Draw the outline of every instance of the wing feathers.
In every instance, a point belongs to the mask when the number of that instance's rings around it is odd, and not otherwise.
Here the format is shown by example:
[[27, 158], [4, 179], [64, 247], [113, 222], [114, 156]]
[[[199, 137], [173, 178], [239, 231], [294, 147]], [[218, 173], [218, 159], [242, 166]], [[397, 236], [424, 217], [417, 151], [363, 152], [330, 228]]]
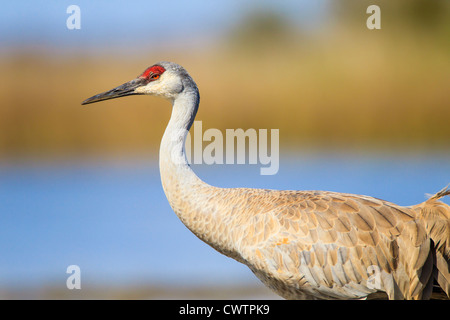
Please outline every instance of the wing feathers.
[[[308, 283], [307, 289], [311, 295], [333, 296], [340, 298], [360, 298], [376, 290], [368, 284], [376, 278], [380, 290], [385, 291], [390, 298], [426, 298], [431, 296], [433, 271], [441, 287], [449, 294], [450, 282], [450, 275], [447, 258], [441, 254], [435, 257], [443, 272], [434, 270], [430, 239], [426, 228], [417, 215], [415, 208], [400, 207], [388, 202], [365, 196], [313, 191], [308, 192], [280, 191], [272, 197], [266, 197], [269, 218], [259, 219], [252, 224], [254, 231], [247, 233], [255, 238], [248, 243], [253, 243], [260, 248], [266, 247], [271, 243], [284, 254], [272, 260], [273, 268], [289, 279]], [[263, 251], [258, 264], [263, 265], [271, 251]], [[255, 255], [249, 254], [248, 260], [254, 259]], [[437, 223], [434, 228], [440, 227]]]

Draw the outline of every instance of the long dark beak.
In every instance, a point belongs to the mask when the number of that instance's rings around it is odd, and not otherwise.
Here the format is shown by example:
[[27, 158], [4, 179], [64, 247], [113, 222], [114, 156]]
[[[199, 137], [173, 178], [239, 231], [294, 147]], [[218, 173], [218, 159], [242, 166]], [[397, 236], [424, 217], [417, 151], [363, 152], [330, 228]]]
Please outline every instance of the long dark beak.
[[83, 101], [81, 104], [84, 105], [101, 101], [111, 99], [132, 95], [141, 94], [135, 92], [135, 89], [139, 87], [147, 84], [146, 79], [144, 78], [137, 78], [121, 85], [113, 89], [93, 96]]

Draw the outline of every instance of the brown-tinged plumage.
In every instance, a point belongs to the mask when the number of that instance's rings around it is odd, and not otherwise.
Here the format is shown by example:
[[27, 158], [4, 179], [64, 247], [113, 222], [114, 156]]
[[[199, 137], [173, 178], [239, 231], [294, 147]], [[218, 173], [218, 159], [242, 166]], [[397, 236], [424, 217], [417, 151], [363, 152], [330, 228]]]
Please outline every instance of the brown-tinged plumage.
[[421, 204], [405, 207], [368, 196], [321, 191], [287, 191], [241, 188], [218, 188], [209, 185], [199, 179], [187, 163], [184, 148], [186, 134], [193, 122], [199, 105], [199, 93], [194, 81], [182, 67], [173, 63], [161, 62], [145, 70], [140, 77], [114, 89], [86, 100], [84, 104], [131, 94], [146, 94], [163, 96], [173, 103], [172, 115], [161, 142], [160, 157], [161, 178], [164, 190], [171, 206], [180, 219], [195, 235], [218, 251], [248, 266], [260, 280], [282, 297], [289, 299], [356, 299], [386, 297], [390, 299], [429, 299], [436, 295], [442, 298], [450, 297], [450, 207], [438, 200], [450, 194], [450, 190], [445, 188]]

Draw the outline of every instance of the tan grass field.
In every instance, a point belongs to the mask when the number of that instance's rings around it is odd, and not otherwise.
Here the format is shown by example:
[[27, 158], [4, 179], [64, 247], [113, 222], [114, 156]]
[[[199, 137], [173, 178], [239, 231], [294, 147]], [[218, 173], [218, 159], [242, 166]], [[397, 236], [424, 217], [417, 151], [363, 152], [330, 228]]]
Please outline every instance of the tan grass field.
[[280, 141], [282, 150], [293, 149], [298, 150], [305, 147], [369, 150], [415, 150], [421, 152], [450, 150], [450, 93], [450, 47], [438, 45], [426, 37], [389, 37], [365, 33], [341, 33], [339, 37], [297, 42], [291, 45], [258, 47], [247, 50], [220, 46], [208, 48], [184, 50], [152, 51], [128, 57], [113, 54], [103, 55], [67, 55], [37, 54], [30, 51], [18, 50], [2, 56], [0, 64], [0, 157], [4, 159], [12, 157], [44, 157], [117, 153], [122, 154], [155, 152], [170, 114], [170, 104], [157, 98], [139, 96], [124, 98], [87, 106], [80, 106], [81, 101], [95, 94], [112, 88], [135, 77], [148, 66], [160, 60], [172, 60], [184, 66], [195, 79], [200, 89], [201, 102], [197, 120], [203, 120], [203, 129], [216, 128], [223, 130], [227, 128], [280, 128]]

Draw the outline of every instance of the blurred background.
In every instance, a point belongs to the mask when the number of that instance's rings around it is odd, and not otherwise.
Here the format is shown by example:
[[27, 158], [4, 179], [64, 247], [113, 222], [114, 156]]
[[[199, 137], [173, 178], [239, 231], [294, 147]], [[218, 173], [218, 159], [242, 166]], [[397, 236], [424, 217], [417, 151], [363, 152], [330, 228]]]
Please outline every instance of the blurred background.
[[[278, 298], [262, 285], [246, 267], [221, 255], [200, 241], [183, 226], [169, 206], [161, 187], [157, 163], [159, 143], [171, 113], [170, 103], [153, 97], [136, 96], [82, 107], [80, 101], [135, 78], [147, 67], [161, 60], [174, 61], [184, 66], [197, 82], [202, 97], [197, 120], [203, 120], [203, 128], [280, 129], [280, 171], [274, 176], [259, 176], [259, 165], [194, 165], [194, 169], [202, 179], [213, 185], [225, 187], [255, 187], [281, 189], [315, 189], [371, 195], [402, 205], [424, 202], [426, 193], [435, 193], [450, 182], [450, 40], [450, 2], [443, 0], [352, 1], [315, 0], [251, 1], [91, 1], [49, 1], [4, 2], [0, 17], [0, 298], [50, 299], [109, 298], [165, 299], [188, 298]], [[381, 30], [368, 30], [366, 7], [375, 3], [381, 7]], [[81, 270], [81, 290], [67, 290], [68, 265], [78, 265]], [[81, 29], [69, 30], [65, 21], [72, 15], [65, 11], [72, 3], [80, 7]]]

